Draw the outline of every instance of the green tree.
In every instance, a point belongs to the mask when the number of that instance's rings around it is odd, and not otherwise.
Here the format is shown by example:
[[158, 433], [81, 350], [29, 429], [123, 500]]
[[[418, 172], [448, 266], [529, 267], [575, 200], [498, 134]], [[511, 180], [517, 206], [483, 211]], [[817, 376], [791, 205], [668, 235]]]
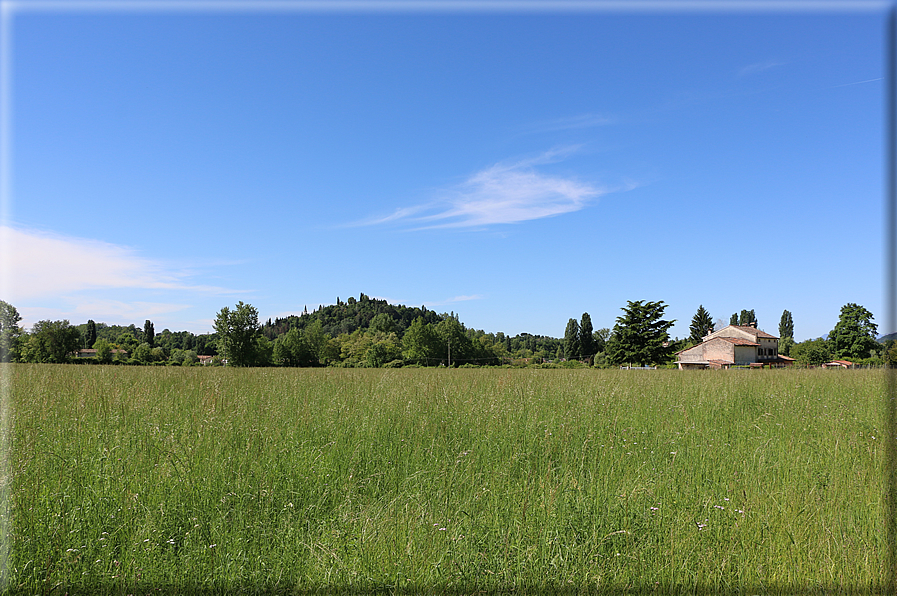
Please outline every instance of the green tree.
[[268, 338], [263, 335], [259, 334], [256, 339], [256, 344], [254, 352], [254, 360], [252, 365], [257, 366], [271, 366], [273, 362], [273, 350], [274, 344]]
[[155, 345], [155, 338], [154, 325], [150, 320], [146, 320], [144, 326], [144, 340], [152, 349]]
[[21, 317], [16, 308], [7, 302], [0, 300], [0, 362], [13, 362], [19, 359], [19, 349], [23, 331], [17, 324], [21, 321]]
[[148, 364], [152, 362], [153, 358], [152, 351], [154, 349], [149, 346], [148, 342], [142, 342], [133, 350], [133, 358], [143, 364]]
[[339, 362], [341, 352], [339, 339], [327, 336], [321, 347], [319, 354], [319, 361], [321, 364], [328, 365], [332, 363]]
[[701, 343], [703, 338], [713, 331], [713, 321], [711, 316], [707, 310], [701, 304], [691, 322], [689, 341], [697, 344]]
[[402, 338], [402, 354], [404, 359], [410, 362], [422, 365], [433, 365], [439, 357], [439, 339], [432, 325], [428, 323], [421, 317], [417, 317], [412, 322]]
[[882, 352], [882, 359], [883, 363], [892, 368], [897, 366], [897, 340], [889, 339], [884, 341]]
[[787, 338], [791, 338], [793, 341], [794, 333], [794, 325], [792, 315], [788, 310], [784, 310], [781, 317], [779, 325], [779, 333], [780, 343]]
[[324, 330], [320, 319], [316, 319], [304, 329], [303, 336], [311, 351], [314, 357], [316, 364], [324, 364], [323, 352], [329, 338]]
[[169, 363], [172, 365], [182, 366], [185, 360], [186, 354], [184, 350], [179, 348], [175, 348], [171, 353], [169, 359]]
[[390, 336], [381, 340], [376, 340], [368, 349], [365, 355], [367, 364], [372, 367], [380, 367], [388, 363], [401, 357], [401, 351], [396, 343], [391, 340], [395, 338], [395, 334], [390, 334]]
[[817, 366], [826, 363], [831, 359], [831, 355], [828, 344], [823, 338], [811, 339], [794, 345], [791, 351], [792, 355], [799, 364]]
[[272, 360], [275, 365], [280, 366], [296, 366], [292, 364], [290, 355], [288, 350], [285, 348], [282, 337], [277, 337], [274, 342], [272, 352]]
[[877, 325], [872, 322], [873, 314], [859, 304], [849, 303], [842, 307], [838, 322], [833, 330], [829, 333], [828, 340], [831, 352], [835, 358], [846, 358], [857, 359], [868, 358], [873, 349], [878, 349], [877, 337]]
[[780, 354], [785, 356], [792, 357], [792, 352], [796, 344], [793, 337], [786, 337], [779, 341], [779, 346], [778, 350]]
[[671, 358], [672, 352], [667, 331], [676, 322], [662, 319], [666, 306], [663, 301], [652, 302], [638, 301], [628, 301], [627, 306], [623, 308], [624, 314], [618, 318], [607, 346], [607, 358], [614, 364], [632, 364], [649, 365], [667, 363]]
[[298, 328], [292, 328], [286, 333], [275, 340], [272, 357], [275, 364], [292, 367], [305, 366], [312, 366], [317, 363], [317, 358], [301, 333]]
[[567, 324], [564, 337], [564, 353], [567, 360], [580, 359], [582, 352], [580, 326], [576, 319], [570, 318]]
[[373, 317], [370, 323], [369, 328], [370, 331], [377, 332], [388, 333], [396, 331], [396, 326], [394, 320], [386, 313], [379, 313]]
[[593, 326], [588, 312], [583, 313], [579, 327], [580, 335], [580, 345], [581, 355], [585, 358], [593, 358], [597, 351], [595, 343]]
[[757, 322], [755, 314], [753, 309], [749, 310], [741, 310], [738, 320], [738, 326], [748, 326], [752, 324], [752, 322], [755, 326]]
[[101, 363], [107, 364], [112, 362], [112, 349], [110, 344], [104, 339], [96, 340], [93, 346], [96, 350], [96, 360]]
[[122, 349], [126, 350], [132, 356], [139, 344], [139, 343], [133, 334], [127, 331], [119, 334], [116, 338], [114, 343], [118, 345]]
[[605, 352], [607, 342], [610, 336], [611, 330], [607, 328], [601, 328], [593, 333], [593, 339], [596, 353], [600, 353]]
[[257, 309], [240, 301], [232, 311], [226, 306], [218, 313], [214, 325], [215, 330], [218, 335], [219, 352], [230, 366], [250, 366], [255, 363], [256, 353], [256, 340], [260, 331]]
[[455, 366], [471, 359], [472, 355], [471, 343], [465, 332], [464, 328], [455, 315], [446, 316], [446, 317], [435, 326], [435, 331], [438, 338], [440, 356], [445, 358], [448, 366]]
[[38, 322], [34, 325], [23, 350], [23, 356], [26, 361], [41, 363], [63, 363], [69, 360], [70, 356], [79, 349], [82, 341], [77, 328], [71, 326], [68, 320], [54, 321], [45, 320]]
[[87, 323], [85, 341], [85, 348], [89, 349], [93, 348], [97, 340], [97, 331], [95, 322], [91, 318]]

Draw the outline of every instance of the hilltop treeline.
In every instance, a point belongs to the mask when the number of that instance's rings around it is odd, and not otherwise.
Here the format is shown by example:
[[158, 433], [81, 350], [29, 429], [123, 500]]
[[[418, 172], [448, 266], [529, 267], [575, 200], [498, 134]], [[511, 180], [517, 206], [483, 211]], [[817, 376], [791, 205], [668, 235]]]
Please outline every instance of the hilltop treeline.
[[[523, 333], [514, 336], [467, 328], [454, 313], [440, 313], [426, 308], [391, 304], [384, 300], [372, 298], [362, 293], [357, 299], [353, 297], [295, 315], [252, 323], [254, 335], [245, 365], [268, 366], [274, 365], [299, 366], [497, 365], [559, 359], [563, 353], [563, 339]], [[6, 360], [37, 362], [116, 362], [126, 364], [193, 365], [210, 356], [212, 365], [234, 360], [235, 354], [228, 354], [225, 342], [217, 332], [199, 335], [186, 331], [155, 331], [153, 323], [147, 319], [142, 328], [134, 324], [123, 326], [91, 321], [73, 326], [67, 321], [40, 321], [29, 334], [17, 326], [20, 317], [13, 306], [6, 304], [0, 330], [5, 329], [1, 349]], [[81, 349], [96, 349], [96, 354], [86, 358], [77, 357]]]
[[[302, 315], [291, 315], [284, 318], [268, 319], [261, 327], [262, 334], [271, 340], [286, 333], [292, 328], [303, 330], [315, 321], [320, 322], [322, 331], [333, 337], [345, 334], [350, 334], [356, 331], [369, 329], [373, 320], [380, 315], [385, 315], [391, 323], [390, 328], [401, 336], [416, 318], [421, 318], [428, 324], [438, 324], [445, 316], [423, 307], [410, 307], [390, 304], [386, 300], [371, 298], [361, 293], [358, 299], [351, 297], [344, 302], [338, 297], [335, 305], [321, 306], [310, 314], [306, 309]], [[381, 316], [380, 322], [387, 320]]]

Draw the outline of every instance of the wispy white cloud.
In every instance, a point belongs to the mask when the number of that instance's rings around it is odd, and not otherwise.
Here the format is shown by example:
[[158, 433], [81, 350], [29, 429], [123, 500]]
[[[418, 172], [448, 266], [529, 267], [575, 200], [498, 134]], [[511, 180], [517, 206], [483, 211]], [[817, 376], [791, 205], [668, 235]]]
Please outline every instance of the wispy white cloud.
[[479, 294], [472, 295], [463, 295], [457, 296], [434, 302], [425, 302], [424, 304], [427, 306], [436, 306], [460, 302], [475, 300], [479, 300], [484, 298], [484, 296]]
[[46, 307], [25, 305], [17, 308], [22, 317], [22, 325], [29, 329], [36, 321], [65, 319], [77, 324], [85, 320], [92, 319], [109, 324], [127, 325], [133, 323], [139, 323], [145, 319], [152, 319], [188, 309], [192, 305], [137, 301], [131, 302], [116, 300], [86, 300], [75, 297], [61, 297], [59, 307]]
[[100, 317], [104, 320], [123, 320], [132, 321], [144, 318], [153, 318], [157, 316], [182, 311], [192, 306], [188, 304], [176, 304], [160, 302], [146, 302], [142, 301], [128, 302], [117, 300], [78, 301], [73, 311], [85, 318], [91, 317]]
[[550, 217], [583, 209], [595, 199], [611, 191], [586, 182], [539, 172], [538, 167], [561, 160], [574, 151], [575, 146], [546, 152], [536, 157], [509, 163], [499, 163], [474, 174], [457, 187], [436, 193], [437, 198], [430, 202], [397, 210], [393, 214], [364, 222], [357, 225], [375, 225], [389, 223], [402, 223], [417, 229], [482, 227], [499, 224], [509, 224]]
[[[160, 262], [142, 257], [130, 248], [91, 239], [71, 237], [40, 231], [0, 226], [0, 233], [7, 248], [0, 257], [0, 265], [3, 269], [11, 298], [17, 301], [64, 295], [84, 290], [101, 289], [129, 289], [174, 290], [218, 294], [233, 293], [225, 288], [187, 283], [188, 273], [168, 267]], [[179, 305], [169, 305], [169, 308], [178, 309]]]
[[429, 309], [436, 307], [444, 306], [462, 302], [477, 300], [481, 300], [485, 298], [485, 296], [481, 294], [474, 294], [470, 295], [462, 295], [436, 300], [424, 300], [421, 305]]
[[832, 86], [831, 88], [836, 88], [849, 86], [862, 84], [881, 81], [883, 80], [883, 77], [879, 77], [877, 78], [869, 79], [841, 84]]
[[775, 60], [770, 60], [751, 64], [744, 67], [737, 73], [739, 77], [761, 72], [772, 68], [785, 65], [786, 62]]

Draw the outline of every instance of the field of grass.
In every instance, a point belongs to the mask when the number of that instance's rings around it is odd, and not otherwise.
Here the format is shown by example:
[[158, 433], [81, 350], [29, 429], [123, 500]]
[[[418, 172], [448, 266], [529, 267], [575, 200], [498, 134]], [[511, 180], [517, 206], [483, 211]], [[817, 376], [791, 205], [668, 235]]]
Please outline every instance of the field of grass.
[[747, 371], [231, 369], [6, 365], [2, 372], [11, 385], [5, 420], [10, 426], [6, 475], [10, 482], [7, 590], [11, 593], [320, 593], [415, 592], [460, 594], [499, 591], [732, 593], [855, 592], [880, 589], [887, 550], [883, 512], [883, 373], [879, 371]]

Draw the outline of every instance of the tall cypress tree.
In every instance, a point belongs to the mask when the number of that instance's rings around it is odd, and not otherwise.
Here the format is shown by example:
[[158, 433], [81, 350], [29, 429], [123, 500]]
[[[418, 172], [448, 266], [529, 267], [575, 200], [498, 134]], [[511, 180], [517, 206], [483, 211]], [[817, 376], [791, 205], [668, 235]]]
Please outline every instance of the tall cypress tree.
[[87, 325], [85, 342], [88, 349], [93, 348], [94, 344], [97, 340], [97, 334], [96, 325], [93, 320], [88, 320]]
[[713, 331], [713, 321], [711, 316], [707, 310], [701, 305], [700, 306], [692, 320], [690, 327], [690, 335], [689, 340], [695, 343], [701, 343], [703, 337]]
[[735, 313], [731, 315], [729, 323], [731, 325], [738, 325], [739, 323], [738, 319], [738, 315], [739, 314]]
[[581, 355], [584, 357], [590, 358], [595, 355], [596, 351], [595, 341], [593, 335], [593, 327], [589, 313], [585, 312], [582, 316], [579, 332], [580, 332], [580, 343]]
[[144, 326], [144, 338], [151, 348], [154, 347], [154, 338], [155, 336], [153, 323], [149, 320], [146, 320]]
[[581, 354], [580, 331], [579, 324], [575, 319], [571, 318], [568, 322], [565, 333], [564, 342], [564, 355], [567, 360], [571, 360], [580, 358]]
[[780, 340], [783, 340], [787, 338], [793, 338], [794, 334], [794, 327], [792, 315], [788, 310], [784, 310], [779, 325], [779, 332]]

